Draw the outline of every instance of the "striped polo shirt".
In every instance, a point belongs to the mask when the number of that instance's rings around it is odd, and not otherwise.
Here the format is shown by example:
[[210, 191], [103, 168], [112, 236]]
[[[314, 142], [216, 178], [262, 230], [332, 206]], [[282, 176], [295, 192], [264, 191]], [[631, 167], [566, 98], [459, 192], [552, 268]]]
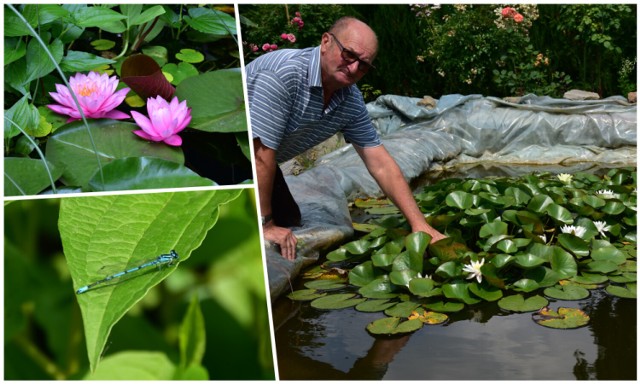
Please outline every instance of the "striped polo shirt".
[[346, 140], [360, 147], [372, 147], [382, 144], [368, 115], [361, 93], [355, 85], [343, 88], [335, 92], [327, 108], [324, 108], [320, 63], [320, 46], [303, 49], [282, 49], [261, 56], [246, 66], [247, 85], [252, 134], [254, 138], [260, 138], [264, 145], [276, 151], [276, 162], [285, 162], [329, 138], [339, 131], [343, 132]]

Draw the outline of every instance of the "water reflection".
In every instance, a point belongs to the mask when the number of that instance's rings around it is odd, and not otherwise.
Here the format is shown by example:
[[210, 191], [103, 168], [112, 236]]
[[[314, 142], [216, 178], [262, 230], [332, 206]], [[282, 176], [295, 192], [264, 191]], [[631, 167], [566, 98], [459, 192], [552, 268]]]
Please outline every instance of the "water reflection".
[[444, 325], [424, 327], [411, 335], [398, 337], [373, 337], [364, 329], [368, 323], [385, 315], [378, 313], [363, 313], [350, 309], [331, 311], [314, 310], [306, 303], [295, 303], [283, 298], [274, 305], [279, 372], [281, 379], [364, 380], [368, 379], [453, 380], [540, 380], [617, 379], [632, 380], [636, 378], [636, 300], [612, 298], [602, 291], [594, 291], [590, 298], [575, 302], [553, 302], [549, 305], [556, 310], [560, 306], [579, 307], [591, 316], [590, 326], [572, 330], [555, 330], [536, 325], [531, 318], [531, 313], [519, 314], [508, 314], [499, 309], [495, 303], [484, 303], [451, 316], [450, 321]]

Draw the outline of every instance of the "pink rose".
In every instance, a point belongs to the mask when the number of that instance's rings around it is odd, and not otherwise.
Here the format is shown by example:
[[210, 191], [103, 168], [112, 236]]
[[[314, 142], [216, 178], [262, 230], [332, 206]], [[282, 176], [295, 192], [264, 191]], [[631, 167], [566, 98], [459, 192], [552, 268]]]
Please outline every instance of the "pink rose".
[[301, 17], [301, 13], [298, 11], [299, 12], [295, 12], [295, 16], [300, 18]]
[[288, 41], [289, 39], [289, 42], [294, 43], [296, 42], [296, 36], [293, 34], [287, 34], [286, 37]]
[[509, 18], [514, 17], [515, 14], [517, 14], [517, 12], [514, 8], [510, 7], [506, 7], [502, 9], [501, 13], [504, 18]]
[[257, 45], [252, 43], [252, 44], [249, 45], [250, 48], [252, 52], [255, 52], [259, 50], [258, 46]]
[[275, 44], [271, 44], [270, 49], [273, 50], [277, 50], [278, 48], [279, 47]]
[[284, 40], [287, 40], [288, 38], [288, 34], [286, 33], [282, 33], [280, 37]]
[[271, 45], [268, 43], [266, 43], [262, 45], [262, 50], [265, 51], [265, 52], [270, 50]]
[[524, 18], [521, 14], [517, 13], [516, 13], [513, 18], [516, 23], [520, 23], [522, 22]]

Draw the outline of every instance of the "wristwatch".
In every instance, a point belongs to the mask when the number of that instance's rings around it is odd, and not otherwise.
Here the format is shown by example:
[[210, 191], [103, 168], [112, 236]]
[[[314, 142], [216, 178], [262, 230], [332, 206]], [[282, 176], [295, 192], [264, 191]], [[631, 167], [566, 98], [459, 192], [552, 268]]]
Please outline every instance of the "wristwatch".
[[265, 215], [267, 216], [261, 216], [261, 225], [263, 226], [270, 222], [272, 218], [272, 215], [270, 214]]

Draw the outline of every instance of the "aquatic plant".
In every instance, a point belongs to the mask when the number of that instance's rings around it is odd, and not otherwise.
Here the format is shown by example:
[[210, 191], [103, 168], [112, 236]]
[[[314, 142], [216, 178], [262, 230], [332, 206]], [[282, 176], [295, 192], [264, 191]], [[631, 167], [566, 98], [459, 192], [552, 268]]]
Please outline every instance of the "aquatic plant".
[[[549, 317], [549, 300], [580, 300], [589, 296], [589, 290], [605, 287], [607, 294], [625, 298], [636, 298], [637, 202], [635, 169], [618, 169], [601, 176], [577, 172], [569, 185], [550, 173], [532, 174], [517, 178], [447, 179], [427, 187], [415, 197], [429, 223], [449, 237], [430, 245], [430, 237], [423, 233], [410, 233], [401, 215], [389, 203], [386, 207], [379, 201], [358, 200], [355, 204], [374, 218], [365, 223], [355, 223], [354, 228], [367, 234], [327, 254], [323, 264], [305, 274], [310, 279], [330, 279], [331, 285], [319, 286], [305, 282], [306, 289], [290, 293], [289, 298], [296, 300], [311, 300], [311, 306], [321, 308], [341, 308], [355, 306], [356, 310], [371, 312], [382, 311], [388, 317], [374, 322], [367, 328], [373, 334], [385, 334], [411, 332], [430, 322], [422, 321], [425, 312], [442, 313], [455, 312], [482, 302], [495, 302], [505, 311], [527, 312], [536, 311], [535, 322]], [[588, 323], [588, 316], [578, 309], [552, 311], [555, 317], [570, 313], [570, 323], [576, 326]], [[563, 321], [559, 321], [543, 322], [548, 327]], [[334, 274], [345, 269], [347, 274]]]

